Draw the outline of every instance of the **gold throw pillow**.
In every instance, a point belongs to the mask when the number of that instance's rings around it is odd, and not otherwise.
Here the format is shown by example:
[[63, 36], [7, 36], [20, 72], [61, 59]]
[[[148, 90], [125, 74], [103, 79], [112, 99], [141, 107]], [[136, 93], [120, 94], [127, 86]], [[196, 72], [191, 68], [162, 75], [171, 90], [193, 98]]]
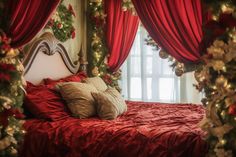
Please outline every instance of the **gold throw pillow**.
[[66, 102], [68, 107], [74, 116], [81, 118], [87, 118], [96, 115], [95, 101], [92, 95], [91, 96], [91, 92], [97, 92], [96, 88], [93, 86], [89, 84], [82, 83], [76, 82], [71, 82], [69, 83], [59, 84], [59, 90], [63, 98]]
[[127, 106], [124, 100], [119, 92], [114, 88], [108, 88], [106, 91], [102, 92], [92, 92], [92, 96], [93, 96], [97, 103], [96, 104], [97, 108], [96, 106], [98, 116], [102, 119], [106, 119], [108, 120], [115, 119], [117, 116], [122, 114], [127, 111]]
[[106, 84], [103, 80], [102, 78], [98, 77], [89, 77], [91, 78], [87, 78], [83, 81], [86, 83], [91, 84], [99, 91], [104, 91], [108, 88]]

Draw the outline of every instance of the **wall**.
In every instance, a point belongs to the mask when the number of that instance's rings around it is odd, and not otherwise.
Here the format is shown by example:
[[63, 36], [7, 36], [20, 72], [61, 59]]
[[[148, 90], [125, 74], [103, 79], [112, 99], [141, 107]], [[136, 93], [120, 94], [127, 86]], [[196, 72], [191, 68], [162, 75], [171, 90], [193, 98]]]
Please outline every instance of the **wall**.
[[86, 25], [86, 12], [87, 0], [64, 0], [65, 4], [69, 4], [70, 3], [73, 7], [76, 14], [76, 16], [74, 19], [74, 25], [76, 29], [76, 37], [75, 39], [71, 39], [64, 43], [65, 47], [69, 48], [68, 49], [68, 53], [69, 51], [70, 53], [73, 61], [74, 60], [78, 59], [78, 54], [82, 48], [82, 50], [83, 54], [87, 54], [86, 51], [87, 51], [86, 40], [87, 36], [86, 31], [87, 26]]
[[194, 77], [194, 72], [188, 72], [190, 73], [183, 74], [180, 78], [181, 84], [180, 82], [181, 88], [180, 86], [182, 95], [180, 97], [180, 102], [186, 103], [190, 103], [201, 104], [201, 100], [203, 97], [203, 93], [199, 93], [199, 92], [193, 85], [193, 84], [197, 84], [197, 83]]

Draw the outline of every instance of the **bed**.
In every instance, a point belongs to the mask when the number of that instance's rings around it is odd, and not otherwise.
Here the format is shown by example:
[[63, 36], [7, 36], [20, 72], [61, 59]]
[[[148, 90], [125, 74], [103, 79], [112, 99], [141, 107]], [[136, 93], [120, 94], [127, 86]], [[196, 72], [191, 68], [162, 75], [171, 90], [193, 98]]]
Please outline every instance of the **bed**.
[[[208, 147], [206, 142], [203, 139], [205, 133], [197, 125], [204, 115], [204, 110], [203, 106], [194, 104], [175, 104], [126, 101], [128, 107], [128, 111], [113, 120], [102, 120], [95, 116], [87, 119], [81, 119], [73, 117], [68, 110], [58, 94], [51, 87], [42, 85], [30, 85], [41, 94], [37, 95], [46, 101], [56, 100], [60, 102], [61, 107], [59, 111], [64, 113], [55, 117], [54, 112], [50, 113], [52, 117], [46, 118], [33, 117], [31, 113], [27, 113], [27, 117], [24, 124], [26, 132], [23, 143], [21, 145], [19, 155], [21, 157], [191, 157], [201, 157], [205, 156]], [[85, 71], [86, 63], [85, 55], [80, 55], [80, 62], [76, 65], [71, 62], [65, 48], [49, 32], [38, 38], [27, 47], [27, 55], [24, 61], [26, 70], [25, 75], [26, 80], [34, 84], [39, 84], [45, 78], [50, 78], [56, 80], [63, 78], [72, 78], [80, 69]], [[51, 98], [47, 94], [47, 92], [53, 93]], [[41, 89], [46, 91], [39, 92]], [[49, 91], [44, 88], [50, 88]]]

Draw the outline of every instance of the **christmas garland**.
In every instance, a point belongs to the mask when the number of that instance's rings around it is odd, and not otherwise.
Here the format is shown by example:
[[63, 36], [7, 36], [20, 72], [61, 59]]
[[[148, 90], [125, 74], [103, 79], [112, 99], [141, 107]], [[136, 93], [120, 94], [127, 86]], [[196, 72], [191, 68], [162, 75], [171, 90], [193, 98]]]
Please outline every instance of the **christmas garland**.
[[159, 51], [159, 57], [163, 59], [166, 59], [171, 63], [170, 66], [173, 70], [175, 72], [176, 76], [181, 76], [185, 73], [190, 72], [195, 70], [199, 67], [198, 63], [197, 65], [193, 64], [186, 64], [179, 62], [173, 57], [167, 53], [164, 49], [160, 49], [160, 48], [156, 42], [148, 35], [146, 39], [145, 40], [146, 44], [153, 47], [156, 51]]
[[23, 100], [23, 87], [24, 83], [22, 75], [24, 69], [19, 59], [19, 51], [12, 49], [10, 45], [10, 39], [6, 37], [6, 35], [0, 30], [0, 156], [2, 157], [11, 156], [15, 156], [17, 153], [17, 147], [22, 135], [25, 132], [22, 129], [21, 123], [17, 118], [23, 118], [21, 113], [20, 113]]
[[218, 1], [208, 0], [203, 2], [207, 4], [207, 10], [213, 13], [212, 19], [207, 22], [204, 26], [205, 30], [205, 34], [203, 42], [206, 43], [205, 55], [202, 58], [203, 65], [198, 68], [195, 72], [195, 77], [198, 82], [196, 86], [197, 90], [205, 92], [205, 97], [202, 101], [206, 108], [206, 116], [201, 123], [201, 127], [208, 132], [207, 140], [210, 145], [208, 156], [227, 157], [231, 157], [236, 156], [236, 82], [236, 33], [236, 1], [224, 0]]
[[166, 52], [166, 51], [162, 49], [160, 51], [160, 48], [156, 42], [148, 35], [146, 39], [145, 40], [146, 44], [153, 47], [154, 49], [158, 51], [159, 49], [159, 57], [163, 59], [169, 59], [167, 60], [173, 64], [169, 65], [172, 67], [175, 72], [176, 75], [178, 76], [182, 76], [185, 71], [186, 73], [186, 70], [184, 64], [179, 62], [173, 57]]
[[108, 85], [115, 88], [120, 91], [121, 90], [118, 84], [118, 81], [121, 77], [121, 71], [119, 70], [116, 72], [111, 73], [107, 64], [107, 60], [108, 56], [107, 52], [107, 48], [105, 44], [105, 34], [103, 30], [104, 30], [105, 19], [106, 15], [104, 13], [103, 5], [102, 0], [90, 0], [88, 9], [89, 15], [89, 22], [90, 24], [91, 34], [89, 34], [89, 37], [91, 41], [90, 50], [92, 56], [91, 57], [91, 63], [89, 68], [90, 74], [90, 75], [94, 76], [98, 76], [102, 78], [106, 83]]
[[63, 42], [67, 41], [67, 40], [72, 38], [73, 40], [75, 37], [75, 29], [73, 25], [73, 15], [75, 18], [75, 13], [71, 5], [69, 3], [68, 7], [67, 7], [61, 2], [56, 11], [51, 18], [46, 26], [46, 28], [52, 29], [52, 31], [54, 34], [54, 35], [59, 41]]
[[123, 0], [122, 3], [122, 10], [125, 11], [131, 11], [134, 16], [136, 13], [134, 6], [131, 0]]

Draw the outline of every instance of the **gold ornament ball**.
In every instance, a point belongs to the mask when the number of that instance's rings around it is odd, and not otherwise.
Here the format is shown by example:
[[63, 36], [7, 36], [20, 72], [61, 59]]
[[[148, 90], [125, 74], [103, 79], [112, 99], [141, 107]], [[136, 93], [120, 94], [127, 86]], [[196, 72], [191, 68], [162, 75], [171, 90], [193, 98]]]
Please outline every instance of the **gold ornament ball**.
[[169, 56], [166, 51], [162, 50], [160, 50], [159, 53], [160, 58], [165, 59], [167, 59]]
[[175, 71], [176, 76], [180, 76], [179, 77], [183, 75], [184, 71], [182, 69], [178, 68], [176, 68]]
[[183, 69], [184, 69], [184, 64], [179, 62], [178, 61], [176, 67]]

